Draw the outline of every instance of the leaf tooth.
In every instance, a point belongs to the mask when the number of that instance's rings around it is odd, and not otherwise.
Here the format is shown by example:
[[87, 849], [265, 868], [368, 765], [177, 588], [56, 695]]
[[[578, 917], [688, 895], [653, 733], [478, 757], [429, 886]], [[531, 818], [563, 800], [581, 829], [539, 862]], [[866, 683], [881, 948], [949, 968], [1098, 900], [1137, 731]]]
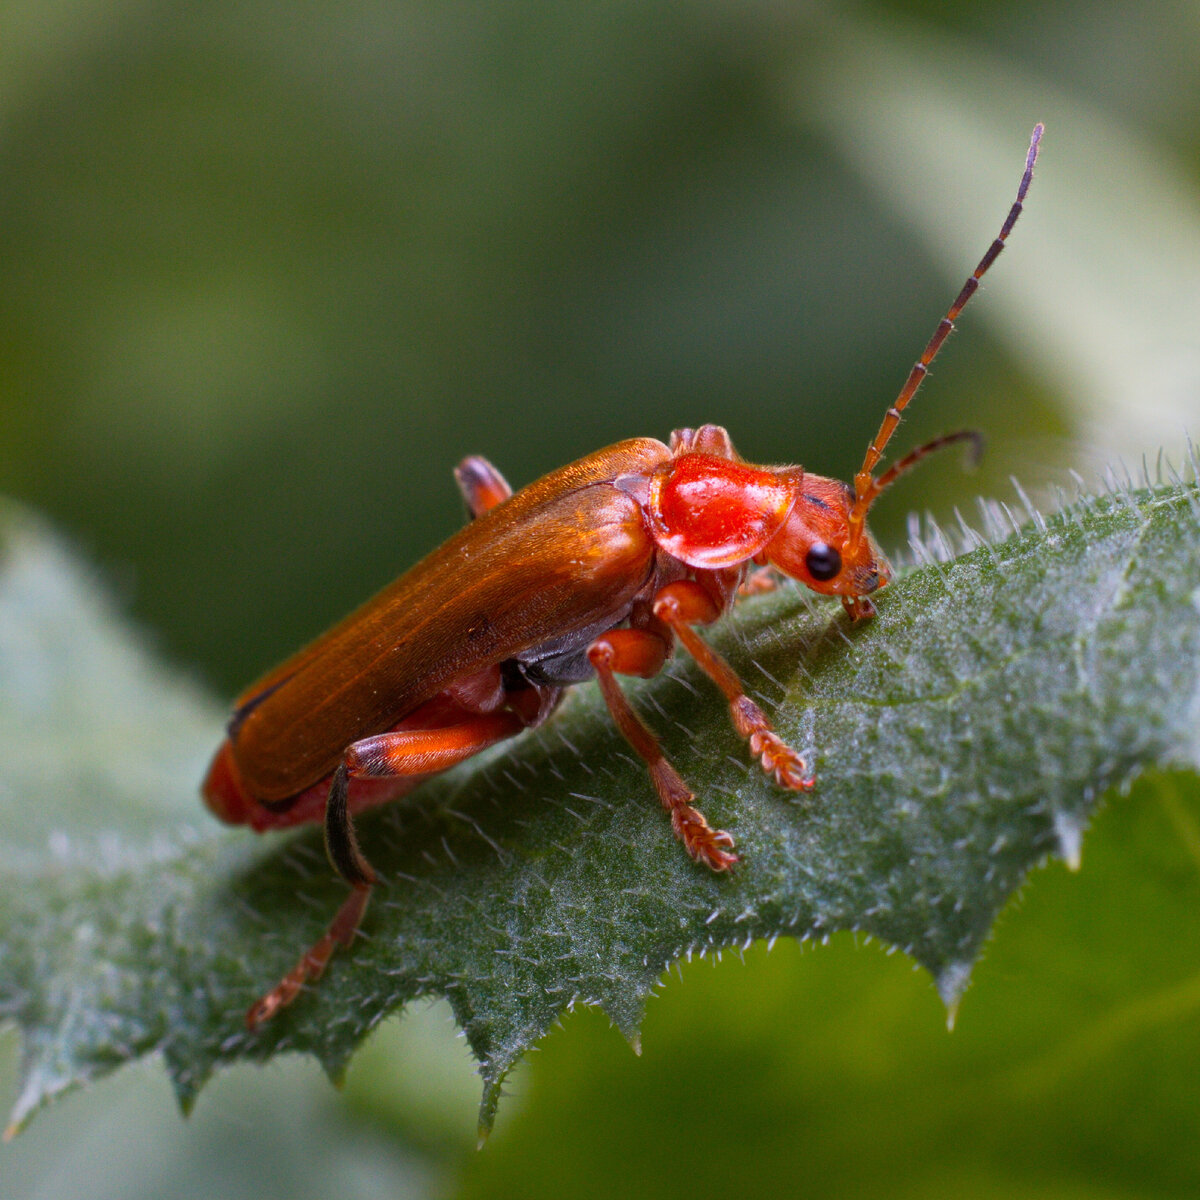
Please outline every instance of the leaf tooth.
[[947, 1029], [953, 1030], [956, 1020], [960, 1001], [970, 981], [970, 977], [973, 967], [973, 960], [955, 960], [947, 963], [934, 972], [935, 985], [941, 999], [947, 1010]]
[[9, 1121], [3, 1133], [3, 1142], [10, 1142], [23, 1129], [34, 1112], [60, 1091], [66, 1091], [65, 1087], [57, 1088], [46, 1086], [37, 1069], [33, 1068], [26, 1072], [19, 1095], [12, 1108]]
[[1080, 869], [1082, 841], [1085, 824], [1077, 814], [1066, 810], [1061, 810], [1055, 814], [1053, 822], [1055, 836], [1058, 843], [1059, 855], [1072, 872]]
[[600, 1006], [613, 1024], [625, 1039], [635, 1054], [640, 1056], [642, 1052], [641, 1031], [641, 1024], [645, 1009], [645, 994], [639, 995], [635, 1001], [628, 996], [618, 994], [601, 1001]]
[[492, 1130], [501, 1093], [505, 1070], [495, 1071], [483, 1065], [480, 1072], [483, 1080], [483, 1093], [481, 1098], [477, 1128], [477, 1149], [482, 1149]]

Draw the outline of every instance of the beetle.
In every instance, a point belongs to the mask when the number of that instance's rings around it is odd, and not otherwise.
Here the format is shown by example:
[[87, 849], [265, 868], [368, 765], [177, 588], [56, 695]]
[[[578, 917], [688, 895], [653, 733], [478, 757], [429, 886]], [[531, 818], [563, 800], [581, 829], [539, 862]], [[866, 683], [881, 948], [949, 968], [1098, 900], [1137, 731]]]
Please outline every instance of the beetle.
[[815, 781], [808, 762], [781, 739], [731, 667], [694, 630], [721, 617], [741, 591], [756, 590], [767, 568], [841, 601], [851, 620], [866, 620], [876, 611], [869, 597], [889, 582], [893, 572], [866, 528], [867, 513], [882, 491], [930, 452], [979, 435], [963, 430], [924, 443], [876, 477], [883, 452], [939, 350], [1018, 220], [1031, 180], [1044, 126], [1035, 126], [1016, 198], [1000, 231], [936, 329], [872, 441], [851, 486], [795, 466], [765, 467], [744, 462], [721, 426], [675, 430], [667, 444], [648, 437], [623, 441], [552, 472], [514, 494], [500, 473], [482, 457], [466, 458], [454, 471], [472, 521], [351, 616], [251, 686], [239, 699], [201, 791], [216, 816], [261, 831], [323, 820], [328, 857], [350, 890], [326, 932], [245, 1016], [251, 1030], [275, 1015], [323, 972], [336, 947], [353, 942], [377, 876], [354, 837], [353, 815], [409, 792], [421, 781], [549, 718], [569, 685], [594, 677], [615, 723], [644, 764], [675, 833], [692, 859], [719, 873], [737, 862], [732, 836], [707, 824], [685, 782], [623, 694], [617, 675], [656, 675], [678, 640], [725, 695], [734, 727], [764, 771], [786, 789], [809, 790]]

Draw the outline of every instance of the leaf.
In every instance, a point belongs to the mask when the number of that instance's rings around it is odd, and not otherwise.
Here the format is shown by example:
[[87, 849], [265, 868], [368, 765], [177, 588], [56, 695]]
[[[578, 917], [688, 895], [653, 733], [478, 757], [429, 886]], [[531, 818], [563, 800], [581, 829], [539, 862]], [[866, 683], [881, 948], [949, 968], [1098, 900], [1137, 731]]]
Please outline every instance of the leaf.
[[[1084, 870], [1072, 873], [1057, 864], [1034, 874], [1000, 916], [953, 1034], [947, 1035], [925, 974], [860, 935], [839, 934], [816, 950], [784, 938], [767, 954], [764, 942], [714, 968], [706, 961], [680, 967], [646, 1010], [643, 1058], [621, 1053], [601, 1013], [578, 1011], [547, 1037], [504, 1087], [518, 1098], [500, 1112], [502, 1136], [464, 1165], [457, 1199], [520, 1195], [522, 1200], [599, 1199], [629, 1191], [666, 1200], [713, 1200], [738, 1194], [768, 1200], [808, 1197], [969, 1197], [973, 1200], [1102, 1200], [1200, 1195], [1200, 1161], [1193, 1138], [1200, 1037], [1200, 778], [1193, 773], [1153, 774], [1137, 784], [1129, 800], [1105, 807], [1087, 832]], [[380, 1063], [374, 1037], [348, 1074], [349, 1097], [377, 1119], [381, 1096], [395, 1106], [410, 1070], [398, 1052]], [[400, 1137], [413, 1120], [397, 1112], [390, 1124]]]
[[[89, 814], [83, 833], [60, 831], [48, 852], [0, 850], [0, 1008], [22, 1029], [24, 1081], [13, 1125], [56, 1093], [148, 1052], [161, 1053], [185, 1108], [218, 1065], [295, 1050], [311, 1052], [337, 1077], [357, 1043], [390, 1011], [416, 995], [446, 995], [482, 1067], [481, 1128], [490, 1126], [505, 1072], [566, 1008], [597, 1003], [635, 1043], [645, 1000], [670, 962], [782, 935], [818, 940], [841, 928], [869, 931], [927, 967], [953, 1012], [996, 914], [1032, 867], [1052, 853], [1078, 862], [1082, 832], [1101, 795], [1152, 767], [1196, 769], [1200, 755], [1200, 502], [1194, 482], [1079, 499], [1048, 520], [1033, 512], [1020, 531], [1004, 506], [983, 506], [985, 538], [963, 527], [970, 550], [956, 557], [937, 528], [913, 547], [919, 561], [881, 597], [877, 619], [860, 627], [791, 589], [747, 603], [712, 635], [769, 705], [789, 740], [814, 752], [819, 786], [799, 801], [752, 771], [712, 689], [688, 663], [631, 692], [696, 790], [711, 821], [735, 834], [742, 864], [719, 877], [688, 861], [591, 687], [579, 688], [548, 726], [423, 787], [417, 798], [359, 821], [364, 848], [387, 880], [352, 951], [337, 956], [321, 985], [256, 1036], [244, 1031], [242, 1013], [321, 932], [344, 891], [324, 862], [318, 831], [261, 838], [210, 828], [189, 795], [220, 730], [209, 705], [147, 663], [101, 612], [55, 546], [20, 524], [11, 529], [0, 598], [3, 770], [11, 826], [20, 815]], [[145, 817], [149, 778], [140, 763], [177, 760], [158, 823]], [[91, 790], [110, 798], [117, 837], [99, 832]], [[129, 775], [130, 802], [113, 799], [111, 782]]]

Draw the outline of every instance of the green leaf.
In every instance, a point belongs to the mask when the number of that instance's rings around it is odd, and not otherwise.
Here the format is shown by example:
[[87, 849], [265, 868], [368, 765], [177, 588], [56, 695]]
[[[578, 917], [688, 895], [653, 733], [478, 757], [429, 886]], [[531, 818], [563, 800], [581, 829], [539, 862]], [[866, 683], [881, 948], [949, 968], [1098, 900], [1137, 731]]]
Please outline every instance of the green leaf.
[[[313, 1053], [335, 1077], [363, 1036], [391, 1010], [416, 995], [446, 995], [480, 1063], [485, 1088], [480, 1126], [489, 1127], [505, 1072], [566, 1008], [596, 1003], [635, 1041], [645, 1000], [670, 962], [782, 935], [819, 940], [840, 929], [860, 929], [902, 949], [931, 972], [952, 1011], [998, 911], [1033, 866], [1053, 854], [1077, 862], [1082, 833], [1100, 797], [1151, 767], [1196, 770], [1200, 756], [1200, 502], [1194, 482], [1079, 499], [1048, 520], [1033, 512], [1020, 530], [1004, 506], [984, 506], [984, 536], [962, 527], [963, 554], [935, 527], [913, 545], [918, 563], [882, 595], [875, 621], [851, 628], [839, 610], [790, 589], [746, 603], [713, 634], [793, 743], [814, 753], [818, 788], [798, 800], [752, 770], [711, 687], [688, 662], [630, 691], [687, 777], [712, 823], [734, 833], [743, 863], [722, 877], [693, 864], [674, 840], [644, 774], [613, 729], [593, 688], [578, 688], [548, 726], [423, 787], [417, 797], [359, 821], [364, 849], [386, 879], [352, 952], [338, 954], [319, 987], [255, 1036], [244, 1031], [242, 1013], [322, 931], [344, 891], [324, 862], [318, 831], [259, 838], [210, 826], [192, 793], [220, 727], [211, 705], [144, 659], [54, 543], [10, 518], [0, 596], [4, 848], [0, 852], [0, 1008], [23, 1032], [23, 1085], [13, 1119], [18, 1124], [50, 1096], [150, 1051], [161, 1053], [185, 1108], [216, 1066], [293, 1049]], [[31, 828], [56, 830], [40, 850]]]

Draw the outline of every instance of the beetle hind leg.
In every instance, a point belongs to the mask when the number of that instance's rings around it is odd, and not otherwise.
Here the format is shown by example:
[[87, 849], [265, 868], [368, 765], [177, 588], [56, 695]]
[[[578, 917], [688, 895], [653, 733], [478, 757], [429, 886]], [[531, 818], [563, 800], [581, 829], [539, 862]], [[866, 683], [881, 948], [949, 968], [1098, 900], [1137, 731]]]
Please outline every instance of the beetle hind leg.
[[777, 734], [762, 709], [746, 695], [744, 685], [729, 664], [694, 631], [692, 625], [710, 623], [720, 615], [720, 609], [704, 587], [695, 580], [685, 580], [668, 585], [656, 595], [653, 606], [654, 615], [671, 629], [703, 670], [723, 692], [729, 704], [732, 723], [739, 734], [748, 742], [751, 753], [758, 759], [763, 770], [782, 786], [794, 790], [810, 790], [815, 782], [807, 761]]
[[325, 934], [301, 956], [295, 967], [268, 993], [256, 1001], [246, 1014], [246, 1025], [253, 1031], [295, 1000], [306, 984], [319, 980], [338, 945], [347, 947], [352, 943], [364, 916], [371, 891], [378, 877], [358, 846], [348, 808], [349, 776], [344, 762], [334, 771], [326, 804], [325, 827], [326, 848], [331, 861], [340, 876], [351, 884], [352, 891], [343, 902]]
[[253, 1031], [295, 1000], [306, 984], [316, 982], [323, 973], [329, 961], [339, 945], [347, 947], [352, 943], [362, 921], [375, 879], [373, 873], [371, 883], [356, 884], [339, 909], [328, 930], [301, 958], [293, 969], [269, 992], [254, 1003], [246, 1014], [246, 1026]]
[[246, 1014], [246, 1025], [253, 1031], [295, 1000], [306, 985], [319, 979], [338, 946], [349, 947], [356, 936], [378, 876], [359, 848], [349, 807], [349, 783], [354, 778], [388, 778], [429, 774], [443, 770], [524, 729], [526, 723], [514, 712], [502, 711], [472, 715], [453, 725], [432, 729], [398, 730], [360, 740], [349, 747], [344, 760], [332, 774], [325, 812], [325, 839], [328, 856], [340, 876], [352, 887], [325, 933], [271, 991], [255, 1002]]
[[616, 673], [649, 677], [657, 673], [667, 656], [668, 646], [662, 637], [641, 629], [617, 629], [598, 637], [588, 648], [588, 658], [595, 669], [603, 697], [618, 728], [645, 763], [662, 804], [671, 817], [672, 827], [692, 858], [715, 871], [723, 871], [737, 861], [737, 856], [729, 852], [735, 843], [728, 832], [713, 829], [692, 802], [694, 795], [663, 753], [655, 736], [631, 707], [615, 677]]

